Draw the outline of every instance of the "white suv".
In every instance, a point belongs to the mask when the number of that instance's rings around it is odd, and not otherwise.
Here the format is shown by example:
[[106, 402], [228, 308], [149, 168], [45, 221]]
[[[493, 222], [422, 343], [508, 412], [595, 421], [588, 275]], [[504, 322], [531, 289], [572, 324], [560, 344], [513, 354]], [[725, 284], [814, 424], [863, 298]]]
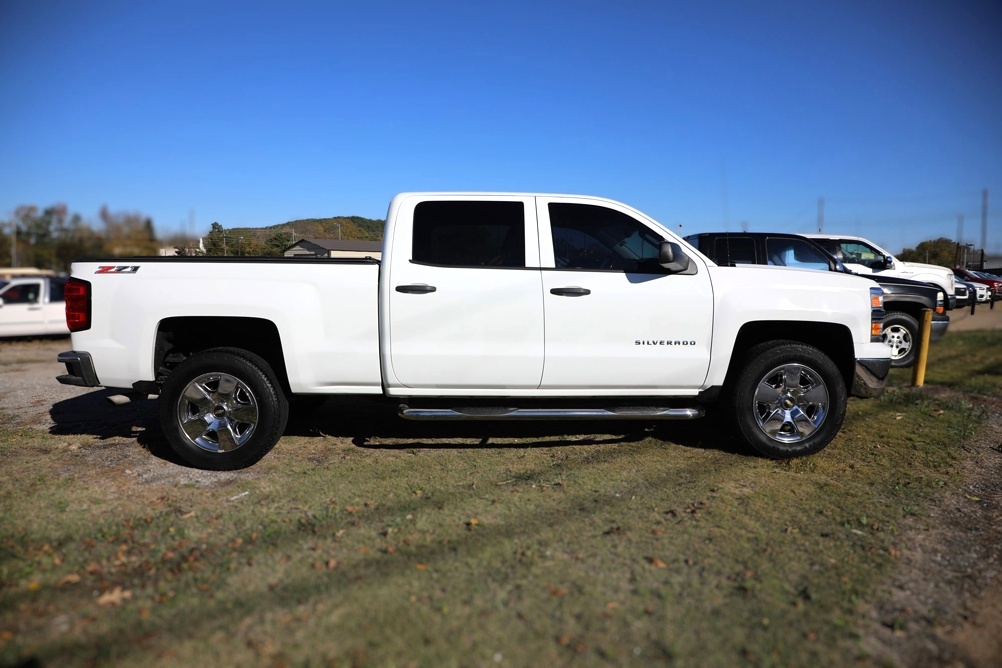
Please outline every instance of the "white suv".
[[808, 233], [801, 235], [814, 239], [839, 259], [853, 272], [861, 274], [878, 274], [886, 276], [893, 276], [935, 284], [941, 288], [946, 296], [947, 308], [952, 309], [957, 307], [956, 280], [952, 271], [945, 267], [927, 264], [901, 261], [872, 242], [864, 238], [855, 236]]

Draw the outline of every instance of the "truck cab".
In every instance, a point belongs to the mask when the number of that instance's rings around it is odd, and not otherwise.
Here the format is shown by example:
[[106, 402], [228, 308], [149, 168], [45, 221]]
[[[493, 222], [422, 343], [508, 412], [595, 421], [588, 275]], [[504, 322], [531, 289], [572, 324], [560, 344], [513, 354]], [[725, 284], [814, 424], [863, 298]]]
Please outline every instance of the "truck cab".
[[859, 274], [872, 274], [880, 276], [891, 276], [933, 283], [939, 286], [944, 292], [947, 311], [956, 308], [958, 304], [955, 287], [956, 281], [952, 271], [944, 267], [928, 264], [902, 261], [867, 239], [856, 236], [815, 233], [807, 233], [800, 235], [814, 240], [842, 262], [852, 271]]
[[69, 331], [65, 321], [64, 288], [67, 278], [44, 276], [24, 276], [0, 280], [0, 338], [36, 336], [45, 336], [68, 335]]

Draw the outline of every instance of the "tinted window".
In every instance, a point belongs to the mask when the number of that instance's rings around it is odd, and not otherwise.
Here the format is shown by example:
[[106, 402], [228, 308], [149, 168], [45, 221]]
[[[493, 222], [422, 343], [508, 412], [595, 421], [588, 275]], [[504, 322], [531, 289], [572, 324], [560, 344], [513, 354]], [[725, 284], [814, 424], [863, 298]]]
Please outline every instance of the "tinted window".
[[724, 237], [715, 239], [713, 261], [723, 266], [741, 264], [755, 264], [756, 260], [753, 240], [747, 237]]
[[556, 268], [613, 270], [631, 273], [664, 273], [658, 262], [662, 238], [647, 227], [628, 215], [605, 207], [578, 204], [549, 203], [549, 213]]
[[41, 283], [21, 283], [23, 284], [12, 285], [4, 292], [0, 296], [6, 304], [31, 303], [38, 303], [41, 292]]
[[413, 234], [412, 260], [416, 262], [446, 266], [479, 267], [525, 267], [525, 231], [523, 202], [430, 201], [420, 203], [415, 207]]
[[50, 279], [50, 302], [54, 302], [65, 301], [64, 294], [66, 279]]
[[884, 254], [868, 243], [861, 243], [858, 241], [841, 241], [842, 249], [842, 261], [857, 264], [870, 264], [875, 261], [884, 261]]
[[806, 241], [791, 239], [782, 239], [768, 238], [766, 242], [766, 253], [769, 265], [794, 267], [821, 270], [831, 270], [829, 259]]
[[876, 249], [869, 245], [861, 242], [842, 240], [840, 243], [842, 254], [841, 260], [846, 263], [859, 264], [867, 266], [876, 269], [882, 269], [886, 257]]

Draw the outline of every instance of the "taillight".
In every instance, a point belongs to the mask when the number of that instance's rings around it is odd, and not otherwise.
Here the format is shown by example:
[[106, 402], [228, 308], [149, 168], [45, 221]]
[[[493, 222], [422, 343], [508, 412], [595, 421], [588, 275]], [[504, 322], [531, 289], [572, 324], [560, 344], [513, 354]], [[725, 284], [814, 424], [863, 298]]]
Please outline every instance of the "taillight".
[[65, 310], [67, 326], [71, 332], [85, 331], [91, 327], [91, 315], [90, 282], [71, 277], [67, 282], [65, 288]]

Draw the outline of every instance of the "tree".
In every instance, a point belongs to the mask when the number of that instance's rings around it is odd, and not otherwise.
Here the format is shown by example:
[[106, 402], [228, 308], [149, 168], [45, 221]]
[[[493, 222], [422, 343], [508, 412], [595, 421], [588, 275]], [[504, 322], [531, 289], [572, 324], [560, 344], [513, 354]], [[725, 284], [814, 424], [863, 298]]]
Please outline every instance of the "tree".
[[262, 254], [268, 256], [282, 256], [285, 249], [291, 244], [290, 240], [290, 236], [288, 232], [284, 230], [279, 230], [266, 238], [264, 242]]
[[217, 222], [213, 222], [209, 233], [204, 239], [205, 256], [222, 256], [228, 254], [226, 246], [225, 230], [221, 224]]
[[159, 251], [159, 244], [155, 235], [152, 220], [137, 213], [111, 213], [106, 205], [100, 210], [100, 216], [105, 228], [105, 252], [118, 256], [130, 256], [157, 255]]
[[898, 258], [904, 261], [918, 262], [949, 267], [955, 266], [956, 243], [948, 238], [942, 237], [936, 239], [920, 242], [914, 249], [906, 248], [899, 254]]

